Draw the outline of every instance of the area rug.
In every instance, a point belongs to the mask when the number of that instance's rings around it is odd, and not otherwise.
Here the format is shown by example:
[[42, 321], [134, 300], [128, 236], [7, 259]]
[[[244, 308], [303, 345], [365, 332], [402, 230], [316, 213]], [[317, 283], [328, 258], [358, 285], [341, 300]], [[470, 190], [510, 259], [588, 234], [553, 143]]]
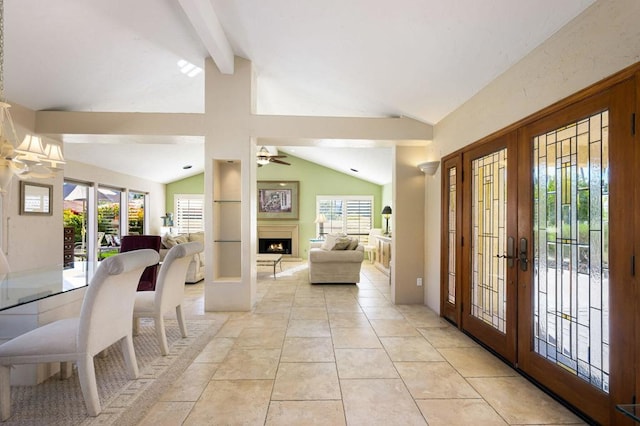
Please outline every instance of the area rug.
[[152, 320], [142, 320], [140, 328], [140, 335], [134, 337], [134, 345], [140, 374], [137, 380], [128, 380], [126, 369], [119, 345], [114, 345], [107, 350], [106, 357], [99, 356], [95, 358], [96, 375], [102, 411], [98, 417], [88, 416], [82, 395], [76, 370], [71, 378], [62, 381], [57, 375], [36, 386], [12, 386], [11, 391], [12, 406], [12, 417], [3, 425], [81, 425], [85, 426], [106, 425], [136, 425], [149, 409], [191, 363], [223, 325], [223, 321], [187, 319], [187, 326], [189, 333], [189, 338], [181, 338], [176, 320], [166, 320], [167, 336], [170, 350], [168, 356], [161, 356], [158, 343], [156, 339]]

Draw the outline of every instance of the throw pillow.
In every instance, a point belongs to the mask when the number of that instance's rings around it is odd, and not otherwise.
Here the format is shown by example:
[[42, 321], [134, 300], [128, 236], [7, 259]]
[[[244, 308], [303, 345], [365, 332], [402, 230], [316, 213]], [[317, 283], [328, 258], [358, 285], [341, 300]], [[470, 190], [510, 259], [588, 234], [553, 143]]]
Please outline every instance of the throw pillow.
[[190, 242], [200, 242], [204, 244], [204, 232], [197, 232], [189, 234], [188, 238]]
[[338, 236], [334, 234], [329, 234], [325, 236], [325, 239], [321, 246], [322, 249], [328, 251], [332, 250], [335, 245]]
[[177, 244], [173, 236], [169, 234], [166, 234], [161, 237], [161, 242], [164, 248], [170, 249]]
[[355, 237], [353, 237], [349, 245], [346, 250], [355, 250], [359, 244], [359, 239]]
[[332, 250], [346, 250], [349, 246], [351, 242], [351, 238], [347, 237], [337, 237], [336, 241]]
[[179, 235], [174, 238], [176, 244], [181, 244], [189, 242], [188, 236], [186, 235]]

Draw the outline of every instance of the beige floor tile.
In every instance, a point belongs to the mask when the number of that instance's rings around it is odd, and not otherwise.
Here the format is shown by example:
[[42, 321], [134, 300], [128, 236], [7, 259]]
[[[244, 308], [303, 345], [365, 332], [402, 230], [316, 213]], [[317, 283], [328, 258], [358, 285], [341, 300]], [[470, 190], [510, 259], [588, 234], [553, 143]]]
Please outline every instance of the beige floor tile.
[[336, 328], [332, 329], [333, 344], [335, 348], [382, 348], [380, 341], [372, 328], [356, 327], [358, 328]]
[[414, 399], [447, 398], [480, 398], [480, 396], [458, 372], [447, 362], [397, 362], [393, 363]]
[[510, 424], [547, 424], [580, 423], [580, 419], [549, 396], [545, 394], [521, 376], [509, 377], [473, 378], [467, 380], [487, 402]]
[[502, 426], [507, 424], [495, 411], [491, 406], [481, 399], [431, 399], [429, 400], [420, 400], [416, 401], [422, 413], [430, 426], [465, 426], [472, 425], [495, 426]]
[[273, 328], [286, 327], [288, 323], [290, 314], [289, 310], [283, 312], [269, 313], [254, 313], [244, 318], [248, 322], [247, 326], [257, 328]]
[[335, 352], [337, 366], [340, 379], [370, 378], [397, 378], [398, 374], [387, 354], [383, 349], [336, 349]]
[[381, 297], [379, 298], [362, 298], [358, 299], [358, 303], [363, 307], [386, 307], [393, 306], [391, 302], [385, 298]]
[[185, 371], [160, 398], [160, 401], [197, 401], [206, 387], [218, 366], [217, 364], [203, 363], [192, 363]]
[[138, 424], [138, 426], [170, 426], [181, 425], [187, 417], [195, 404], [195, 402], [158, 402], [152, 406], [149, 412]]
[[390, 357], [392, 361], [445, 361], [436, 349], [422, 337], [381, 337], [380, 340]]
[[269, 407], [266, 423], [267, 426], [291, 425], [328, 426], [341, 426], [346, 425], [342, 401], [272, 401]]
[[280, 313], [289, 312], [291, 308], [293, 301], [262, 301], [257, 303], [254, 309], [254, 312], [259, 313]]
[[393, 307], [384, 307], [376, 306], [372, 307], [363, 307], [363, 310], [368, 319], [372, 320], [375, 319], [394, 319], [403, 320], [404, 318], [403, 314]]
[[407, 321], [411, 323], [415, 327], [449, 327], [452, 325], [450, 323], [436, 314], [429, 310], [430, 311], [416, 312], [407, 312], [404, 314]]
[[277, 349], [232, 349], [225, 360], [219, 366], [213, 377], [213, 380], [263, 379], [274, 379], [278, 364], [281, 350]]
[[235, 343], [235, 339], [231, 338], [220, 338], [216, 337], [209, 342], [198, 356], [195, 358], [194, 363], [218, 363], [222, 362]]
[[450, 326], [448, 327], [440, 327], [418, 328], [418, 330], [435, 348], [478, 347], [479, 345], [455, 327]]
[[358, 299], [363, 298], [382, 298], [384, 299], [381, 292], [374, 288], [365, 289], [359, 288], [355, 289], [354, 289], [353, 293]]
[[287, 337], [330, 337], [331, 335], [328, 320], [301, 320], [291, 319], [289, 323], [286, 334]]
[[291, 310], [291, 319], [319, 319], [323, 320], [328, 319], [328, 314], [326, 309], [323, 304], [322, 307], [293, 307]]
[[341, 380], [345, 415], [348, 425], [365, 425], [369, 426], [378, 425], [384, 426], [393, 425], [423, 425], [427, 424], [409, 393], [400, 379], [353, 379]]
[[481, 347], [470, 348], [446, 348], [438, 349], [445, 359], [465, 378], [472, 377], [512, 376], [517, 374], [514, 370], [496, 357]]
[[379, 337], [392, 336], [420, 336], [420, 333], [410, 323], [403, 319], [371, 319], [370, 322], [376, 333]]
[[276, 400], [337, 400], [341, 398], [341, 394], [337, 374], [335, 363], [280, 363], [275, 382], [271, 399]]
[[323, 296], [319, 297], [306, 297], [296, 296], [293, 302], [293, 307], [320, 307], [325, 308], [325, 300]]
[[362, 308], [354, 298], [353, 300], [349, 300], [333, 301], [327, 300], [326, 305], [327, 311], [332, 312], [362, 312]]
[[274, 348], [278, 349], [282, 348], [282, 344], [285, 336], [285, 328], [245, 328], [238, 337], [235, 343], [235, 347], [240, 348]]
[[273, 381], [269, 380], [237, 380], [233, 381], [212, 381], [207, 387], [199, 401], [197, 402], [184, 423], [185, 426], [218, 425], [263, 425], [266, 418]]
[[280, 362], [335, 362], [332, 339], [328, 337], [308, 338], [303, 337], [299, 338], [287, 338], [285, 339]]
[[330, 328], [345, 327], [363, 327], [370, 328], [371, 326], [368, 319], [364, 313], [358, 312], [333, 312], [329, 312]]

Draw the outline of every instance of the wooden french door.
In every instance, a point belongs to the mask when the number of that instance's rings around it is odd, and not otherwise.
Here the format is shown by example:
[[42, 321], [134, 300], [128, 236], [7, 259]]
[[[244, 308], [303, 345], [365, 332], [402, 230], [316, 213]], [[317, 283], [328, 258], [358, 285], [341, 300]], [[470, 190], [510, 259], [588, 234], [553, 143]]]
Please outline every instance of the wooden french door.
[[511, 133], [463, 153], [463, 169], [465, 174], [463, 182], [463, 195], [464, 211], [462, 236], [463, 240], [462, 259], [462, 328], [482, 341], [511, 363], [516, 361], [516, 337], [517, 287], [516, 283], [515, 240], [517, 225], [515, 212], [517, 207], [517, 142], [516, 133]]
[[457, 156], [443, 161], [442, 200], [442, 214], [444, 226], [441, 227], [441, 238], [442, 244], [441, 265], [442, 276], [441, 283], [441, 315], [456, 324], [461, 324], [461, 297], [462, 291], [459, 270], [462, 253], [461, 236], [462, 225], [461, 205], [462, 194], [461, 181], [462, 168], [460, 158]]
[[640, 342], [640, 300], [636, 300], [635, 248], [640, 238], [640, 191], [638, 166], [640, 157], [635, 134], [636, 78], [621, 78], [561, 107], [551, 108], [510, 131], [471, 146], [443, 160], [442, 261], [441, 313], [504, 358], [509, 363], [600, 424], [628, 424], [629, 420], [615, 409], [616, 405], [636, 403], [640, 380], [636, 372], [640, 365], [640, 352], [636, 348]]
[[525, 148], [520, 151], [519, 197], [521, 201], [518, 210], [519, 238], [527, 241], [531, 266], [527, 271], [519, 270], [518, 339], [518, 367], [523, 371], [601, 424], [622, 424], [626, 419], [614, 409], [616, 404], [631, 403], [634, 398], [634, 307], [633, 264], [634, 260], [633, 227], [635, 187], [632, 119], [635, 98], [633, 81], [628, 81], [521, 128], [520, 142]]

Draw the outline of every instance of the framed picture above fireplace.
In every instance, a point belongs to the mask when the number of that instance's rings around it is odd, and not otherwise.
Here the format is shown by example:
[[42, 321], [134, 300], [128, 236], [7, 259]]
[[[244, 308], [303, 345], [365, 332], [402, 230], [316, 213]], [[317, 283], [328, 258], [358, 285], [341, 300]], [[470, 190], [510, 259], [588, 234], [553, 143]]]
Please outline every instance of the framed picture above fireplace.
[[299, 202], [299, 181], [257, 181], [258, 210], [257, 217], [260, 220], [277, 219], [294, 220], [299, 218], [298, 206]]

